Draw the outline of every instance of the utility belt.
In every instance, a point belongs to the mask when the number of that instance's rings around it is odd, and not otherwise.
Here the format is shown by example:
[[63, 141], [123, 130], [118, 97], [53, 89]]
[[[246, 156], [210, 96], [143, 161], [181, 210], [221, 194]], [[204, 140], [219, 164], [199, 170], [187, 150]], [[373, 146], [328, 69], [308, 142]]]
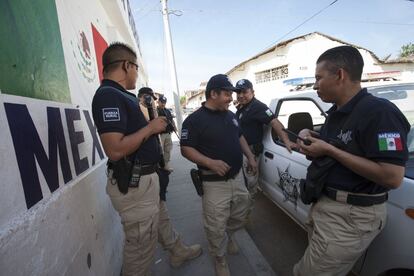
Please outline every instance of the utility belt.
[[388, 193], [372, 194], [368, 194], [352, 193], [344, 191], [333, 189], [334, 188], [325, 187], [322, 192], [328, 197], [336, 201], [346, 203], [353, 205], [365, 207], [374, 205], [381, 204], [387, 201], [388, 197]]
[[200, 179], [205, 182], [214, 182], [223, 181], [227, 181], [231, 179], [235, 179], [238, 173], [232, 176], [227, 175], [221, 176], [213, 172], [214, 171], [200, 169], [199, 171], [200, 175]]
[[112, 177], [116, 179], [119, 191], [124, 194], [127, 194], [129, 188], [137, 188], [139, 185], [140, 177], [144, 175], [148, 175], [154, 173], [159, 168], [158, 163], [142, 164], [137, 160], [134, 162], [129, 161], [126, 157], [122, 159], [115, 162], [108, 160], [107, 165], [108, 170], [112, 170]]
[[227, 181], [231, 179], [235, 179], [238, 174], [238, 173], [232, 176], [227, 175], [223, 176], [221, 176], [211, 171], [207, 170], [200, 169], [200, 170], [195, 169], [191, 169], [190, 173], [192, 181], [196, 189], [198, 195], [201, 196], [203, 195], [203, 182], [212, 182]]

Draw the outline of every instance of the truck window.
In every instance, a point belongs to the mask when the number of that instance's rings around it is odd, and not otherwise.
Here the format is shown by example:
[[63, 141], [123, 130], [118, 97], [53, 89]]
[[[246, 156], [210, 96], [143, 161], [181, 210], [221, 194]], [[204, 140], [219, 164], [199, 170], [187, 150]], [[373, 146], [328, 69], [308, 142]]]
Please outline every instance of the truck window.
[[[320, 127], [325, 121], [325, 117], [323, 112], [316, 103], [309, 99], [286, 99], [280, 101], [276, 109], [275, 114], [280, 122], [287, 128], [288, 126], [288, 120], [290, 115], [294, 113], [302, 112], [306, 112], [311, 115], [314, 127], [314, 130], [318, 131]], [[272, 135], [274, 143], [283, 144], [279, 139], [273, 129], [272, 131]]]

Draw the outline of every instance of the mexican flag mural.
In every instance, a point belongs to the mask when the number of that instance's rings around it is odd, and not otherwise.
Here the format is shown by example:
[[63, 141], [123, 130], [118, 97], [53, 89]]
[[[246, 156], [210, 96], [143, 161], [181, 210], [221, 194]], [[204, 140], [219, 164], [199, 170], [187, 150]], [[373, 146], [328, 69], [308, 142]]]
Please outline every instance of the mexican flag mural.
[[31, 1], [19, 0], [0, 0], [0, 8], [3, 12], [0, 18], [0, 38], [2, 42], [0, 57], [0, 87], [1, 93], [66, 103], [70, 103], [71, 100], [67, 76], [55, 2], [54, 0]]

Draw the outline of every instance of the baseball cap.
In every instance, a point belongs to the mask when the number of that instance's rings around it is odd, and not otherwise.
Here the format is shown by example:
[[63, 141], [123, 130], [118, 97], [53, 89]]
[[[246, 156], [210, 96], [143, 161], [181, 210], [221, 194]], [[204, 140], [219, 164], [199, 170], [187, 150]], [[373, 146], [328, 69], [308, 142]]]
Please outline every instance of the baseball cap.
[[237, 88], [239, 92], [240, 91], [247, 89], [253, 89], [253, 86], [251, 82], [247, 79], [242, 79], [238, 81], [237, 80], [236, 87]]
[[208, 92], [214, 89], [220, 89], [233, 91], [237, 91], [238, 89], [235, 87], [233, 85], [227, 75], [221, 74], [217, 74], [210, 78], [210, 79], [207, 84], [206, 89], [207, 93]]
[[162, 96], [159, 97], [159, 101], [163, 103], [166, 103], [167, 102], [167, 98], [166, 97], [162, 95]]
[[150, 95], [155, 100], [157, 100], [157, 98], [156, 98], [152, 89], [148, 87], [143, 87], [139, 89], [138, 93], [138, 97], [139, 97], [144, 94]]

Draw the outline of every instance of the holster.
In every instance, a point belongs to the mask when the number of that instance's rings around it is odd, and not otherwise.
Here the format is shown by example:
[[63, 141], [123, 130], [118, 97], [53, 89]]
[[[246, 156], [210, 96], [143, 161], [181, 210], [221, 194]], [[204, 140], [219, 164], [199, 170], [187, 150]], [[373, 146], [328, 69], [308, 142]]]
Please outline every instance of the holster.
[[200, 197], [204, 194], [203, 192], [202, 181], [201, 179], [199, 170], [195, 169], [191, 169], [190, 172], [191, 178], [194, 185], [197, 193]]
[[113, 170], [113, 175], [111, 176], [116, 179], [119, 191], [124, 194], [127, 194], [133, 166], [133, 163], [130, 161], [125, 157], [117, 161], [112, 161], [108, 164], [108, 168]]
[[[337, 161], [331, 157], [325, 156], [321, 156], [323, 157], [314, 158], [311, 163], [307, 170], [306, 179], [301, 179], [299, 187], [300, 187], [300, 195], [301, 199], [304, 204], [310, 204], [316, 202], [321, 196], [326, 183], [326, 179], [331, 168], [335, 165]], [[339, 148], [343, 148], [341, 144], [334, 141], [329, 142]]]

